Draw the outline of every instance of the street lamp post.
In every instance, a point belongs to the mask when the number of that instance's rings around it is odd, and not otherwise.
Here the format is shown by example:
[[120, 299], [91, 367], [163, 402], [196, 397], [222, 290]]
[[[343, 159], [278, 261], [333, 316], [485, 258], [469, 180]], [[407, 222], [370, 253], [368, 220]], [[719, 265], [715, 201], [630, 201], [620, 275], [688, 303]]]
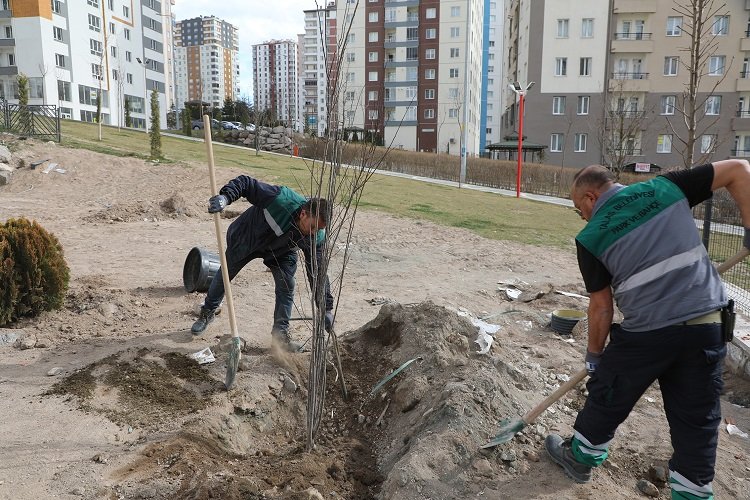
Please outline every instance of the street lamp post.
[[519, 96], [519, 123], [518, 138], [517, 169], [516, 192], [516, 197], [520, 198], [522, 161], [523, 127], [524, 107], [525, 95], [534, 84], [534, 81], [530, 82], [524, 89], [517, 81], [509, 85], [512, 91]]
[[147, 111], [150, 101], [149, 91], [147, 83], [147, 72], [148, 64], [152, 61], [149, 59], [144, 57], [143, 62], [139, 57], [135, 57], [139, 65], [143, 66], [144, 70], [144, 77], [145, 99], [144, 103], [143, 112], [145, 117], [144, 121], [145, 125], [145, 132], [148, 133], [148, 115]]

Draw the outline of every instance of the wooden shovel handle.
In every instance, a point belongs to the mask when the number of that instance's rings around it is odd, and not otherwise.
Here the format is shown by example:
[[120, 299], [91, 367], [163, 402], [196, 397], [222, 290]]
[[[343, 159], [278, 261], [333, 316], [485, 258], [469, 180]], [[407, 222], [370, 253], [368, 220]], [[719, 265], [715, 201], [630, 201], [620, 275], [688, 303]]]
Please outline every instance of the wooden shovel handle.
[[571, 377], [568, 381], [564, 383], [538, 405], [527, 413], [522, 418], [523, 422], [527, 425], [531, 423], [552, 404], [558, 400], [571, 389], [574, 387], [586, 377], [588, 373], [586, 369], [584, 368]]
[[[233, 337], [239, 337], [236, 323], [233, 300], [227, 266], [226, 257], [224, 250], [222, 231], [220, 220], [220, 213], [218, 212], [213, 214], [218, 250], [221, 266], [221, 270], [227, 304], [229, 313], [229, 317], [231, 332]], [[204, 135], [207, 151], [211, 191], [211, 195], [214, 196], [218, 194], [217, 186], [215, 178], [215, 173], [214, 158], [212, 144], [210, 117], [206, 114], [203, 115], [204, 129]]]
[[722, 274], [726, 271], [734, 266], [738, 263], [746, 258], [750, 253], [749, 249], [744, 247], [734, 255], [721, 264], [717, 266], [717, 273]]

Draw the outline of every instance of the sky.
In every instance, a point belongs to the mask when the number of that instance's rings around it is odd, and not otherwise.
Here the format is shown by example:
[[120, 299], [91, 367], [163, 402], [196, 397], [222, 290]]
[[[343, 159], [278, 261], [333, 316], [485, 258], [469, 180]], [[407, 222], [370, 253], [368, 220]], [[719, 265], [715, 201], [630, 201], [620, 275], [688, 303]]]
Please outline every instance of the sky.
[[239, 43], [240, 75], [241, 97], [248, 97], [252, 102], [252, 45], [275, 39], [290, 39], [296, 42], [298, 34], [304, 32], [304, 10], [316, 9], [316, 5], [324, 6], [326, 0], [276, 0], [177, 0], [173, 8], [177, 21], [200, 16], [215, 16], [238, 27]]

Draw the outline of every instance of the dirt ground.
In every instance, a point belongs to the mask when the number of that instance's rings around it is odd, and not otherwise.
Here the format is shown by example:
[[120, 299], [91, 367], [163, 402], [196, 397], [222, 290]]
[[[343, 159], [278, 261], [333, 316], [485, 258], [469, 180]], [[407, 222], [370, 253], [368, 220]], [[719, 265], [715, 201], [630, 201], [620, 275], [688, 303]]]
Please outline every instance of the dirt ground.
[[[652, 386], [617, 433], [608, 463], [595, 471], [592, 484], [575, 485], [546, 457], [542, 443], [547, 432], [568, 433], [585, 397], [585, 386], [576, 387], [509, 443], [485, 451], [478, 448], [494, 436], [501, 420], [525, 413], [581, 367], [585, 343], [578, 328], [570, 340], [558, 336], [548, 326], [550, 312], [559, 308], [585, 309], [587, 300], [561, 295], [556, 290], [583, 293], [573, 252], [482, 239], [468, 231], [366, 211], [359, 215], [336, 321], [350, 400], [344, 401], [333, 368], [329, 369], [326, 408], [314, 452], [305, 451], [308, 354], [280, 355], [269, 348], [274, 282], [260, 261], [252, 263], [232, 282], [239, 332], [246, 342], [240, 373], [231, 392], [223, 389], [229, 322], [223, 313], [204, 335], [194, 338], [189, 330], [202, 294], [184, 292], [182, 277], [184, 259], [194, 246], [216, 250], [213, 222], [204, 209], [209, 193], [206, 165], [158, 164], [28, 141], [16, 143], [13, 165], [28, 165], [15, 171], [11, 183], [0, 188], [0, 221], [21, 216], [35, 219], [60, 239], [72, 274], [64, 309], [10, 325], [21, 340], [0, 345], [0, 499], [54, 498], [395, 499], [521, 498], [626, 499], [644, 496], [635, 485], [655, 466], [665, 466], [672, 450], [659, 389]], [[750, 442], [721, 427], [715, 486], [716, 498], [750, 498]], [[744, 430], [750, 430], [750, 409], [736, 404], [750, 401], [750, 384], [728, 375], [722, 412]], [[489, 354], [479, 354], [473, 317], [501, 326]], [[497, 282], [520, 280], [524, 300], [510, 301]], [[186, 356], [210, 346], [216, 362], [200, 366]], [[412, 358], [414, 362], [372, 395], [374, 384]], [[29, 162], [49, 158], [65, 173], [28, 168]], [[295, 339], [303, 343], [309, 336], [309, 325], [299, 320], [292, 325]], [[296, 316], [310, 313], [304, 287], [299, 286]], [[240, 171], [218, 167], [220, 185]], [[669, 498], [669, 490], [655, 480], [659, 498]], [[229, 218], [248, 206], [239, 202], [229, 208]]]

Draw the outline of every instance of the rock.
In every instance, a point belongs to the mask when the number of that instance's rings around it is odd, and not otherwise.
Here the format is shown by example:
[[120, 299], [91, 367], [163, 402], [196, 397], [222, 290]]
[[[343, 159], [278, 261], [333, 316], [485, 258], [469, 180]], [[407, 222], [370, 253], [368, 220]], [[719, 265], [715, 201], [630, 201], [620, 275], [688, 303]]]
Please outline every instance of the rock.
[[359, 414], [358, 417], [358, 423], [361, 424], [365, 423], [366, 418], [363, 414]]
[[10, 151], [6, 146], [0, 145], [0, 162], [2, 163], [9, 164], [12, 156]]
[[0, 329], [0, 346], [14, 345], [19, 338], [26, 336], [25, 330], [21, 329]]
[[500, 457], [503, 462], [513, 462], [517, 460], [517, 457], [515, 451], [511, 450], [510, 450], [503, 452]]
[[283, 385], [284, 389], [290, 392], [294, 393], [297, 389], [297, 385], [290, 377], [286, 376], [285, 376], [283, 381]]
[[523, 453], [524, 457], [528, 460], [532, 462], [539, 462], [540, 460], [539, 454], [536, 451], [532, 450], [524, 450]]
[[619, 471], [620, 469], [619, 465], [618, 465], [614, 462], [610, 460], [608, 460], [603, 463], [603, 467], [615, 471]]
[[285, 127], [281, 126], [277, 126], [272, 129], [272, 133], [275, 134], [283, 134], [285, 131]]
[[100, 454], [96, 454], [93, 458], [92, 456], [92, 461], [98, 463], [103, 464], [107, 464], [108, 462], [108, 458]]
[[36, 341], [35, 348], [49, 348], [52, 344], [51, 340], [49, 338], [45, 337], [38, 337]]
[[478, 458], [473, 462], [472, 467], [476, 470], [479, 475], [486, 476], [491, 476], [493, 473], [492, 466], [488, 460], [484, 458]]
[[304, 491], [304, 493], [308, 496], [306, 498], [309, 500], [325, 500], [323, 496], [321, 494], [316, 488], [312, 487], [311, 487]]
[[638, 481], [637, 486], [640, 491], [646, 495], [652, 497], [659, 497], [659, 490], [655, 485], [648, 481], [643, 479]]
[[15, 170], [13, 167], [4, 163], [0, 163], [0, 171], [2, 171], [11, 172]]
[[0, 171], [0, 186], [5, 185], [9, 183], [12, 175], [11, 172], [5, 171]]
[[668, 475], [667, 471], [665, 467], [652, 465], [649, 469], [648, 474], [650, 480], [657, 484], [661, 484], [662, 485], [668, 483]]
[[47, 372], [47, 376], [55, 376], [63, 372], [63, 368], [59, 367], [54, 367]]
[[17, 340], [15, 344], [16, 347], [22, 350], [30, 349], [35, 347], [36, 343], [36, 336], [28, 334], [22, 337]]
[[86, 492], [85, 488], [81, 487], [77, 487], [70, 491], [70, 494], [77, 496], [83, 496], [87, 493]]

